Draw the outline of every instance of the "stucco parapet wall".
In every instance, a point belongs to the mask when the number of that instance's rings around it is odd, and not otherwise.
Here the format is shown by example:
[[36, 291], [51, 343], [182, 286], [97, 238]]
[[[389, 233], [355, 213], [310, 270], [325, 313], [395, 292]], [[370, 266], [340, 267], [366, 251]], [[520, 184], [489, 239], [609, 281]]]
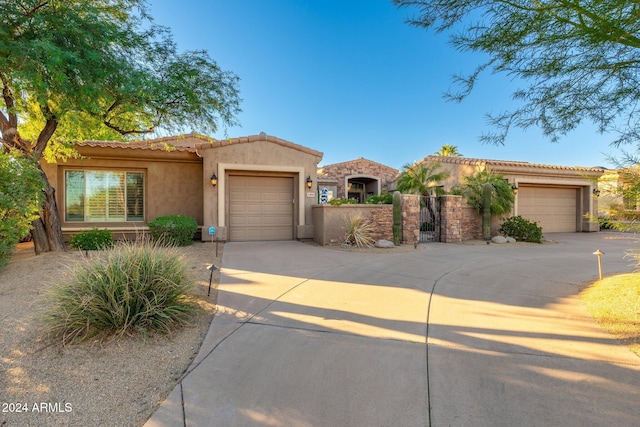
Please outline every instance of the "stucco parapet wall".
[[479, 167], [485, 167], [498, 172], [518, 174], [525, 174], [530, 173], [540, 175], [579, 176], [598, 177], [604, 173], [604, 169], [596, 167], [566, 166], [551, 165], [531, 163], [522, 161], [510, 161], [457, 157], [426, 156], [421, 162], [435, 162], [451, 164], [465, 165]]
[[266, 141], [303, 152], [317, 157], [320, 159], [323, 157], [323, 153], [276, 137], [264, 134], [254, 135], [243, 137], [232, 138], [223, 140], [212, 140], [202, 143], [196, 144], [196, 150], [202, 150], [216, 148], [233, 145], [262, 141]]

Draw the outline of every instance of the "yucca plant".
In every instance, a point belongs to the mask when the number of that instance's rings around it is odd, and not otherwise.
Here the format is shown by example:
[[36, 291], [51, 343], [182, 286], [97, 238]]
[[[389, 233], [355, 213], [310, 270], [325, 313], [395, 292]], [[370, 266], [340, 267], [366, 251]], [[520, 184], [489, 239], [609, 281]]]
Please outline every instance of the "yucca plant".
[[345, 239], [346, 242], [359, 248], [372, 247], [376, 241], [371, 237], [374, 230], [374, 225], [369, 221], [358, 216], [356, 216], [347, 218], [347, 233]]
[[50, 304], [44, 320], [50, 324], [53, 337], [60, 338], [63, 344], [80, 342], [89, 338], [139, 333], [145, 336], [151, 331], [168, 334], [174, 326], [186, 323], [197, 308], [187, 297], [186, 292], [194, 285], [194, 281], [189, 278], [185, 261], [175, 248], [162, 247], [157, 243], [124, 243], [108, 251], [105, 255], [86, 259], [70, 271], [70, 277], [52, 288], [48, 295]]

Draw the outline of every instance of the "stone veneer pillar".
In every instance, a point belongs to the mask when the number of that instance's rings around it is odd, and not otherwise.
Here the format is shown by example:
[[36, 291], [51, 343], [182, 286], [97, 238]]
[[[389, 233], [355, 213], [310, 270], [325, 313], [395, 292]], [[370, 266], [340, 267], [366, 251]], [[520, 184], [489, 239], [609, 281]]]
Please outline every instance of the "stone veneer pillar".
[[407, 244], [413, 244], [419, 242], [420, 216], [420, 195], [411, 195], [403, 194], [401, 200], [402, 222], [402, 243]]
[[444, 243], [457, 243], [462, 242], [463, 238], [462, 221], [463, 217], [462, 210], [462, 196], [452, 195], [446, 195], [441, 197], [441, 210], [440, 233], [440, 241]]

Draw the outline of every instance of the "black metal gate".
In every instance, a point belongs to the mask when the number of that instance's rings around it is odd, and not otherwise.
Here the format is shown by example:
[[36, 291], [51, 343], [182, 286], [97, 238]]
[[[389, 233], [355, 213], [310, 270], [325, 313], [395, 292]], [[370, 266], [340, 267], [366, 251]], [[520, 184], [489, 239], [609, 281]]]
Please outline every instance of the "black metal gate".
[[440, 199], [436, 196], [421, 196], [420, 211], [420, 243], [435, 242], [440, 242]]

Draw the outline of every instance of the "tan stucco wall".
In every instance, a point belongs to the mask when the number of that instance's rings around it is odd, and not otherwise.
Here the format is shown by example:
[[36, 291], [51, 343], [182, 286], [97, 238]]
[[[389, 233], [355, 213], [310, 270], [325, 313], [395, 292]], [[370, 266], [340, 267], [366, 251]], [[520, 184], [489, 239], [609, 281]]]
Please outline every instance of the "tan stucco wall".
[[[111, 148], [98, 148], [84, 147], [77, 150], [86, 158], [74, 159], [56, 164], [43, 163], [43, 168], [51, 184], [56, 190], [56, 198], [64, 235], [72, 234], [84, 229], [107, 227], [115, 231], [120, 231], [130, 235], [137, 229], [146, 230], [146, 223], [161, 215], [182, 214], [194, 218], [200, 226], [203, 222], [203, 193], [201, 160], [194, 154], [183, 152], [177, 153]], [[110, 222], [106, 223], [64, 222], [64, 169], [86, 169], [140, 171], [145, 173], [145, 221], [137, 222]]]
[[[216, 236], [225, 241], [228, 237], [227, 232], [229, 213], [229, 199], [228, 178], [230, 174], [266, 175], [277, 176], [291, 176], [294, 180], [294, 239], [313, 239], [313, 230], [312, 205], [317, 203], [317, 179], [316, 174], [317, 164], [321, 159], [321, 153], [265, 135], [261, 135], [234, 142], [233, 140], [224, 143], [202, 144], [196, 148], [203, 161], [201, 180], [204, 190], [203, 214], [205, 230], [212, 226], [216, 226]], [[214, 188], [209, 182], [213, 172], [218, 176], [218, 185]], [[313, 182], [311, 190], [306, 187], [306, 178], [310, 176]], [[202, 239], [206, 240], [212, 238], [203, 232]]]

